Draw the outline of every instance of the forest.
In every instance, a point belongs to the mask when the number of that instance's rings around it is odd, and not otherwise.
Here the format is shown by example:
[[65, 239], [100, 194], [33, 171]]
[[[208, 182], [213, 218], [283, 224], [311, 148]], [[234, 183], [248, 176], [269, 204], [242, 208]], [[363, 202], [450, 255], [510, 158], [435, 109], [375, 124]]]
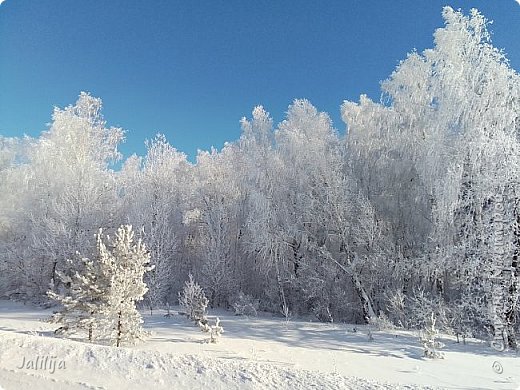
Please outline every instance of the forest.
[[48, 290], [60, 294], [68, 288], [59, 275], [72, 274], [82, 263], [77, 259], [94, 254], [98, 229], [113, 235], [121, 225], [130, 225], [149, 251], [152, 268], [144, 277], [148, 289], [142, 306], [151, 310], [177, 304], [178, 294], [191, 274], [204, 290], [212, 307], [229, 308], [239, 297], [256, 303], [259, 309], [288, 317], [310, 315], [324, 322], [370, 323], [379, 321], [409, 329], [425, 327], [434, 312], [439, 328], [457, 335], [489, 339], [497, 349], [515, 348], [520, 330], [520, 182], [520, 75], [510, 66], [505, 53], [492, 45], [488, 21], [475, 9], [468, 16], [447, 7], [443, 10], [445, 25], [434, 32], [433, 49], [410, 53], [382, 84], [379, 103], [362, 94], [358, 102], [345, 101], [340, 107], [345, 131], [337, 131], [327, 113], [321, 112], [306, 99], [293, 100], [282, 123], [275, 124], [262, 105], [254, 108], [250, 117], [241, 119], [241, 137], [218, 150], [200, 151], [193, 164], [160, 133], [146, 142], [147, 154], [124, 158], [118, 150], [126, 131], [108, 126], [102, 114], [102, 100], [82, 91], [74, 105], [54, 110], [49, 128], [36, 138], [0, 138], [0, 297], [46, 303]]

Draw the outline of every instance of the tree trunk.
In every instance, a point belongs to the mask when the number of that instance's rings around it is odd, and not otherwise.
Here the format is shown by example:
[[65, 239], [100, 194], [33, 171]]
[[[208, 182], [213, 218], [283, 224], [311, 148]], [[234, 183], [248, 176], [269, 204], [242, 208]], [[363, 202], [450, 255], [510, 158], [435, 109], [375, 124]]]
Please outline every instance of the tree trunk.
[[368, 324], [370, 320], [376, 318], [376, 315], [371, 300], [362, 283], [352, 266], [352, 263], [344, 243], [341, 243], [339, 251], [345, 255], [345, 261], [349, 268], [337, 261], [324, 246], [317, 246], [316, 249], [327, 259], [334, 263], [342, 270], [351, 277], [353, 283], [357, 294], [361, 302], [362, 306], [364, 320]]
[[56, 272], [57, 268], [57, 260], [54, 260], [52, 266], [51, 276], [52, 284], [52, 290], [53, 292], [57, 292], [58, 278], [59, 280], [59, 278]]
[[283, 315], [287, 318], [289, 314], [289, 308], [286, 300], [285, 293], [281, 276], [279, 268], [278, 262], [276, 262], [276, 274], [278, 287], [281, 303], [281, 310]]
[[362, 305], [363, 313], [363, 318], [368, 325], [372, 319], [376, 318], [376, 314], [375, 314], [371, 300], [359, 279], [357, 275], [353, 271], [352, 276], [352, 280], [354, 284], [357, 293]]
[[122, 335], [122, 312], [120, 311], [119, 310], [118, 317], [117, 331], [116, 346], [119, 347], [120, 347]]

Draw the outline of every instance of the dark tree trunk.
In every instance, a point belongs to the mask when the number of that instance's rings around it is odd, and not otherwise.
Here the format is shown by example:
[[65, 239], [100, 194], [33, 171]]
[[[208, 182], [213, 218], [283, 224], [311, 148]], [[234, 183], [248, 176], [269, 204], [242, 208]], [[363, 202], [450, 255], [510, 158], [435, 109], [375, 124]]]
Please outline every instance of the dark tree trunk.
[[122, 312], [120, 311], [119, 310], [118, 317], [117, 331], [116, 346], [119, 347], [120, 347], [122, 335]]

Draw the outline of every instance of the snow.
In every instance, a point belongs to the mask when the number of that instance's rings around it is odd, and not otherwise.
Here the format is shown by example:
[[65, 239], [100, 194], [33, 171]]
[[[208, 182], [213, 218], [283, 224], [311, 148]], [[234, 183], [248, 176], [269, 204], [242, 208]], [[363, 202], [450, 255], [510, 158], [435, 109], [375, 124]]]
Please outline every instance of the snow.
[[[263, 314], [255, 318], [238, 317], [221, 310], [210, 312], [212, 322], [217, 314], [226, 331], [217, 344], [205, 343], [208, 337], [183, 316], [176, 314], [166, 319], [159, 310], [152, 316], [142, 311], [146, 329], [153, 332], [149, 341], [131, 347], [117, 348], [54, 337], [52, 330], [57, 326], [43, 322], [52, 312], [29, 305], [0, 300], [0, 389], [141, 389], [152, 386], [156, 389], [195, 389], [207, 387], [218, 389], [409, 389], [430, 388], [469, 389], [520, 389], [520, 359], [512, 352], [501, 353], [493, 351], [484, 343], [469, 339], [468, 345], [456, 344], [454, 339], [445, 335], [440, 338], [447, 346], [443, 349], [445, 360], [429, 360], [422, 357], [422, 350], [416, 333], [405, 331], [373, 331], [374, 340], [369, 342], [366, 327], [342, 324], [326, 324], [301, 320], [288, 321]], [[39, 358], [50, 357], [56, 362], [54, 373], [48, 368], [33, 369], [22, 367], [22, 362]], [[500, 375], [492, 369], [495, 361], [501, 364], [503, 371]], [[66, 367], [57, 368], [61, 361]]]

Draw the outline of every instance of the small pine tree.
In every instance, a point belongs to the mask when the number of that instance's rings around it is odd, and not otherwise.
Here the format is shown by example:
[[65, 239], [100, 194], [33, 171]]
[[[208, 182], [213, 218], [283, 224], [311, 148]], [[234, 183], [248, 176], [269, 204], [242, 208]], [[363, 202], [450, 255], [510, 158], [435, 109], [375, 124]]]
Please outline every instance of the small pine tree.
[[436, 340], [440, 332], [435, 328], [436, 319], [433, 311], [430, 318], [430, 324], [425, 330], [423, 335], [421, 339], [424, 349], [424, 356], [429, 358], [436, 359], [440, 358], [440, 359], [444, 358], [444, 353], [437, 351], [445, 346], [444, 344]]
[[179, 304], [185, 311], [188, 318], [196, 322], [207, 322], [206, 317], [206, 311], [209, 301], [205, 295], [203, 289], [194, 281], [193, 276], [189, 273], [189, 280], [185, 281], [185, 285], [181, 294], [179, 292]]
[[132, 343], [145, 337], [145, 333], [141, 326], [143, 321], [136, 307], [136, 303], [142, 300], [148, 289], [143, 279], [145, 273], [153, 268], [148, 266], [151, 256], [140, 239], [136, 244], [133, 240], [134, 234], [130, 225], [124, 225], [118, 229], [114, 239], [110, 243], [110, 250], [101, 240], [101, 231], [98, 237], [98, 245], [100, 249], [100, 267], [105, 276], [110, 275], [110, 283], [107, 287], [107, 304], [103, 306], [100, 315], [104, 324], [105, 335], [118, 347], [124, 342]]
[[[61, 324], [61, 327], [55, 330], [55, 334], [72, 334], [81, 331], [86, 331], [88, 335], [88, 339], [91, 343], [95, 337], [94, 330], [98, 324], [96, 317], [106, 303], [106, 295], [104, 290], [101, 286], [108, 284], [108, 280], [102, 280], [104, 275], [100, 272], [98, 260], [92, 260], [78, 255], [78, 260], [75, 265], [81, 269], [81, 273], [77, 271], [70, 276], [57, 272], [58, 276], [64, 284], [70, 286], [66, 294], [58, 294], [53, 291], [48, 291], [47, 294], [50, 298], [58, 302], [62, 305], [61, 311], [54, 313], [50, 320], [51, 323], [56, 323]], [[68, 262], [73, 263], [70, 259]]]
[[110, 242], [109, 247], [103, 242], [101, 228], [96, 236], [97, 246], [97, 252], [95, 260], [81, 259], [81, 270], [76, 272], [71, 278], [60, 275], [63, 282], [71, 285], [68, 295], [59, 295], [51, 291], [47, 295], [63, 305], [63, 310], [53, 315], [51, 321], [63, 324], [58, 330], [65, 333], [80, 330], [87, 330], [90, 342], [95, 338], [107, 338], [119, 347], [123, 342], [132, 342], [143, 338], [145, 334], [141, 328], [142, 318], [136, 307], [136, 302], [142, 300], [147, 288], [143, 280], [143, 275], [152, 268], [147, 266], [150, 260], [150, 255], [140, 240], [135, 245], [133, 241], [134, 234], [131, 225], [119, 227], [114, 240], [106, 239]]

